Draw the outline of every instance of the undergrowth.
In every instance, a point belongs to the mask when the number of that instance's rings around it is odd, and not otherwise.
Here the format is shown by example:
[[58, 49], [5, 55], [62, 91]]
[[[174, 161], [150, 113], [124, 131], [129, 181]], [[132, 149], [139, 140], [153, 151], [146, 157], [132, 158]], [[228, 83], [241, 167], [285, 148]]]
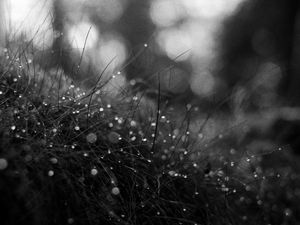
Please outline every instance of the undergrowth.
[[133, 96], [128, 90], [113, 98], [103, 91], [103, 84], [108, 82], [100, 80], [92, 89], [83, 89], [68, 78], [60, 68], [44, 70], [32, 60], [34, 55], [26, 44], [19, 47], [5, 49], [0, 60], [0, 123], [0, 180], [1, 224], [154, 224], [192, 224], [196, 225], [241, 224], [296, 224], [300, 221], [299, 202], [300, 198], [299, 175], [296, 162], [290, 152], [283, 148], [275, 148], [267, 153], [258, 148], [250, 153], [241, 149], [237, 149], [238, 143], [229, 133], [226, 137], [204, 140], [201, 136], [190, 131], [190, 120], [194, 107], [189, 105], [183, 120], [179, 122], [159, 98], [154, 104], [154, 110], [148, 110], [141, 103], [144, 96]]

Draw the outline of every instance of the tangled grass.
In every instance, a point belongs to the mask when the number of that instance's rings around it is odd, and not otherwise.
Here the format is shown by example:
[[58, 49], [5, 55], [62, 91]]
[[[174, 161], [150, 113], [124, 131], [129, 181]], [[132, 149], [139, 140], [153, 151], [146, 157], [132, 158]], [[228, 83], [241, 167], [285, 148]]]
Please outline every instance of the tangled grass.
[[118, 97], [110, 98], [102, 88], [106, 81], [96, 83], [92, 89], [82, 89], [71, 81], [60, 68], [45, 71], [32, 61], [33, 56], [26, 45], [19, 48], [5, 49], [0, 60], [0, 140], [0, 180], [1, 224], [138, 224], [173, 224], [215, 225], [222, 224], [296, 224], [300, 221], [299, 214], [300, 187], [297, 163], [289, 151], [282, 148], [275, 148], [267, 153], [258, 148], [252, 153], [243, 151], [243, 147], [228, 133], [227, 137], [204, 140], [197, 134], [192, 133], [189, 129], [193, 106], [187, 106], [185, 119], [179, 123], [163, 102], [158, 100], [154, 110], [148, 110], [141, 104], [143, 96], [132, 96], [129, 91], [124, 91]]

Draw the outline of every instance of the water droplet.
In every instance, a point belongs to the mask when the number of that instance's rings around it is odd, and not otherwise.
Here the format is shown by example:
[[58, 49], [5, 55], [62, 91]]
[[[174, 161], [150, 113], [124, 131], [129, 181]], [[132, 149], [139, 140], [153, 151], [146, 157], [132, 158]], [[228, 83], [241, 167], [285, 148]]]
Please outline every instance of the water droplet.
[[136, 85], [136, 81], [137, 80], [133, 79], [131, 80], [130, 81], [130, 85], [132, 86]]
[[136, 137], [134, 135], [132, 138], [131, 136], [131, 141], [135, 141], [136, 139]]
[[228, 192], [229, 190], [229, 188], [227, 187], [223, 187], [220, 189], [224, 192]]
[[8, 164], [7, 160], [4, 158], [0, 158], [0, 170], [3, 170], [7, 168]]
[[98, 170], [94, 168], [91, 170], [91, 175], [95, 176], [96, 175], [98, 174]]
[[262, 205], [263, 203], [263, 201], [262, 200], [258, 200], [257, 203], [258, 205]]
[[72, 218], [68, 218], [67, 222], [69, 223], [67, 224], [73, 224], [74, 223], [74, 219]]
[[120, 193], [120, 191], [118, 187], [114, 187], [114, 189], [113, 187], [111, 191], [113, 195], [119, 195]]
[[120, 135], [116, 132], [112, 131], [114, 132], [110, 132], [108, 135], [108, 139], [111, 143], [115, 144], [119, 142]]
[[48, 173], [49, 178], [50, 177], [54, 176], [54, 171], [53, 170], [49, 170]]
[[57, 158], [54, 157], [50, 159], [50, 162], [54, 164], [57, 164], [58, 162]]
[[187, 110], [189, 110], [193, 107], [192, 106], [191, 104], [187, 104], [186, 106]]
[[24, 159], [26, 163], [27, 162], [30, 162], [32, 160], [32, 156], [29, 154], [27, 154]]
[[86, 137], [87, 142], [91, 143], [95, 143], [97, 140], [97, 135], [94, 133], [89, 133]]
[[287, 216], [291, 216], [292, 214], [292, 210], [288, 208], [286, 208], [284, 212], [284, 215]]
[[170, 171], [167, 173], [171, 176], [175, 176], [176, 174], [176, 172], [174, 171]]
[[137, 122], [133, 120], [130, 122], [130, 126], [135, 127], [137, 126]]

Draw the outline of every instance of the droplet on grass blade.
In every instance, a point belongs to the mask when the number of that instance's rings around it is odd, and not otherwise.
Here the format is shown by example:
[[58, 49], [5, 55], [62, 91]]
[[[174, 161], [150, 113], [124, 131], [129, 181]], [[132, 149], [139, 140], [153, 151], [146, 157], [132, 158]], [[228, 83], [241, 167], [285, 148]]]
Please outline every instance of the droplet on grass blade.
[[284, 211], [284, 215], [288, 217], [292, 215], [292, 210], [288, 208], [287, 207]]
[[54, 164], [58, 163], [58, 162], [57, 158], [54, 157], [50, 159], [50, 162]]
[[86, 137], [87, 142], [91, 143], [95, 143], [97, 140], [97, 135], [94, 133], [89, 133]]
[[119, 142], [120, 138], [120, 135], [116, 132], [113, 131], [108, 134], [108, 139], [111, 143], [115, 144]]
[[91, 175], [93, 175], [94, 176], [98, 174], [98, 170], [94, 168], [94, 169], [91, 170]]
[[133, 120], [130, 122], [130, 126], [135, 127], [137, 126], [137, 122]]
[[112, 187], [112, 194], [115, 195], [119, 195], [120, 193], [120, 191], [118, 187], [114, 187], [113, 189]]

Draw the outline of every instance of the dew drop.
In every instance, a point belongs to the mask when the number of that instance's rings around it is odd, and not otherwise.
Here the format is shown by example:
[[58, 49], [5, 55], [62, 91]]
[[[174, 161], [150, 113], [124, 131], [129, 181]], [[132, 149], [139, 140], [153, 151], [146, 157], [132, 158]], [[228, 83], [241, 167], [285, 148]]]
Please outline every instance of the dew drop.
[[134, 135], [132, 138], [131, 136], [131, 141], [135, 141], [136, 139], [136, 137]]
[[204, 136], [202, 133], [199, 133], [198, 136], [201, 140]]
[[49, 178], [50, 177], [54, 176], [54, 171], [53, 170], [49, 170], [48, 173]]
[[97, 135], [94, 133], [89, 133], [86, 137], [87, 142], [90, 143], [95, 143], [97, 140]]
[[292, 210], [288, 208], [286, 208], [284, 212], [285, 216], [287, 216], [287, 217], [292, 215]]
[[57, 158], [54, 157], [50, 159], [50, 162], [54, 164], [57, 164], [58, 162]]
[[119, 195], [120, 193], [120, 191], [118, 187], [114, 187], [114, 189], [113, 187], [111, 191], [113, 195]]
[[108, 134], [108, 139], [111, 143], [115, 144], [119, 142], [120, 138], [120, 135], [116, 132], [113, 131]]
[[96, 175], [98, 174], [98, 170], [94, 168], [91, 170], [91, 175], [95, 176]]
[[0, 158], [0, 170], [3, 170], [7, 168], [8, 164], [7, 160], [4, 158]]
[[130, 85], [132, 86], [136, 85], [136, 81], [137, 80], [133, 79], [131, 80], [130, 81]]
[[68, 218], [67, 222], [69, 223], [67, 224], [73, 224], [74, 223], [74, 219], [72, 218]]
[[134, 127], [138, 126], [137, 125], [136, 121], [132, 120], [130, 123], [130, 126]]

